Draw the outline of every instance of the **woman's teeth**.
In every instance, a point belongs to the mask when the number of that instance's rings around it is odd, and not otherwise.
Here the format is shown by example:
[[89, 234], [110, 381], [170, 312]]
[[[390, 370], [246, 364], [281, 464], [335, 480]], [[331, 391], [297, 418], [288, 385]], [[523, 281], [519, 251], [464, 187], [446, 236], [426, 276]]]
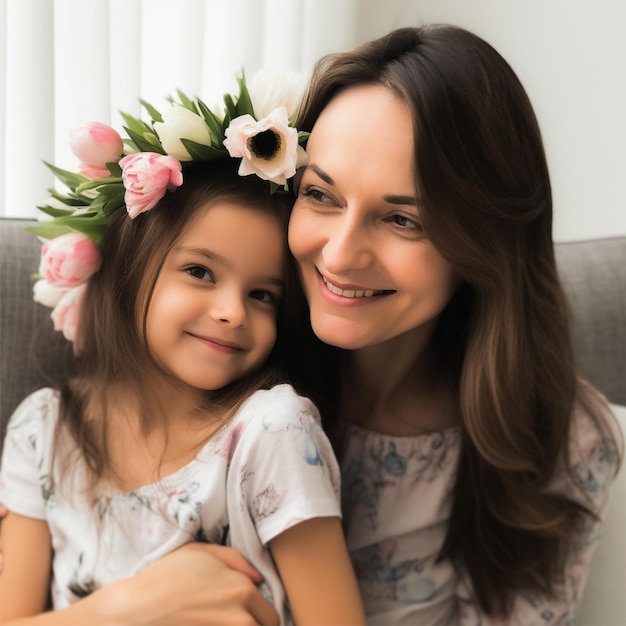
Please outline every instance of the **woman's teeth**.
[[344, 290], [336, 286], [329, 282], [326, 278], [322, 277], [325, 284], [329, 291], [337, 295], [348, 298], [357, 298], [364, 297], [368, 298], [377, 295], [381, 295], [383, 292], [383, 290]]

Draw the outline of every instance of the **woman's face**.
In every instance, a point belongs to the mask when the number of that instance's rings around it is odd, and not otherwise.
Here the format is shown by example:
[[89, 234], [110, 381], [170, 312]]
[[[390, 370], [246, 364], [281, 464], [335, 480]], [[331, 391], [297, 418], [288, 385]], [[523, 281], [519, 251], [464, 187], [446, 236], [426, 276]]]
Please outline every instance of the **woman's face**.
[[431, 333], [436, 319], [451, 297], [459, 282], [451, 267], [429, 241], [421, 226], [419, 197], [414, 185], [413, 129], [410, 111], [403, 101], [381, 86], [368, 85], [351, 88], [341, 93], [328, 104], [316, 122], [307, 145], [309, 161], [300, 181], [298, 195], [289, 225], [289, 245], [299, 264], [310, 311], [313, 331], [326, 343], [347, 349], [356, 349], [381, 343], [408, 333]]

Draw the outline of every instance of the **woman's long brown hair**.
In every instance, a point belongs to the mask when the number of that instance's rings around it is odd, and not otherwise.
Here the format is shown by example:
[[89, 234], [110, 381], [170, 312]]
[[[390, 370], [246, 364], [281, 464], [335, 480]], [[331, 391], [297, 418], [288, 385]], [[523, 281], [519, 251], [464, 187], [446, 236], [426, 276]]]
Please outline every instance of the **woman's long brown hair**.
[[[560, 464], [567, 461], [570, 421], [577, 400], [594, 409], [593, 391], [579, 385], [572, 352], [566, 300], [556, 270], [552, 237], [552, 202], [549, 175], [539, 127], [527, 95], [510, 66], [488, 43], [460, 28], [444, 26], [399, 29], [352, 52], [327, 56], [318, 63], [297, 126], [309, 132], [327, 103], [339, 92], [356, 85], [379, 83], [406, 102], [413, 116], [416, 175], [422, 221], [429, 239], [464, 281], [442, 314], [434, 339], [443, 356], [446, 376], [452, 376], [458, 390], [462, 424], [461, 452], [448, 531], [439, 559], [450, 558], [460, 571], [469, 574], [478, 605], [488, 614], [507, 614], [518, 590], [556, 595], [558, 574], [568, 552], [573, 549], [579, 529], [589, 521], [590, 512], [570, 499], [545, 491]], [[320, 407], [333, 407], [333, 381], [313, 394]], [[328, 430], [334, 432], [332, 415], [325, 415]]]

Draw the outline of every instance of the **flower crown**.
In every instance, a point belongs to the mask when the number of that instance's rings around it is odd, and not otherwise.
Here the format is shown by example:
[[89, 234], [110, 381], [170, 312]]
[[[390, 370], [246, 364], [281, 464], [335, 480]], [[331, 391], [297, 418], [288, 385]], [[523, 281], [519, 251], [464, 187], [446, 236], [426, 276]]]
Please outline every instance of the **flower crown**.
[[201, 99], [191, 99], [178, 90], [178, 100], [170, 98], [171, 107], [162, 113], [146, 102], [139, 100], [150, 117], [150, 123], [121, 112], [128, 137], [123, 139], [113, 127], [94, 121], [71, 132], [70, 147], [80, 161], [78, 174], [45, 163], [67, 188], [65, 193], [50, 188], [51, 197], [46, 205], [38, 207], [47, 217], [29, 230], [44, 240], [34, 296], [35, 301], [53, 309], [51, 316], [56, 330], [61, 330], [68, 340], [74, 341], [81, 302], [88, 278], [101, 266], [99, 246], [111, 214], [125, 205], [130, 219], [155, 207], [163, 196], [183, 184], [185, 168], [192, 164], [231, 157], [241, 159], [238, 173], [242, 176], [254, 174], [269, 183], [271, 193], [288, 187], [288, 181], [306, 160], [303, 144], [308, 136], [292, 126], [290, 120], [297, 114], [302, 87], [296, 80], [284, 80], [252, 98], [243, 74], [238, 79], [239, 94], [225, 94], [223, 113], [214, 112]]

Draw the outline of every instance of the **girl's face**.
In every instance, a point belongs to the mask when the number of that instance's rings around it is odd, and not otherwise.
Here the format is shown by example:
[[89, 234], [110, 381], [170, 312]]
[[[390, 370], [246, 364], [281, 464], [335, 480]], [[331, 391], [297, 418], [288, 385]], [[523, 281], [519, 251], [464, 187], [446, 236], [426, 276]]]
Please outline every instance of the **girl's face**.
[[216, 390], [242, 377], [263, 363], [275, 344], [277, 304], [282, 294], [285, 250], [282, 227], [277, 219], [263, 210], [223, 200], [203, 210], [185, 229], [167, 256], [159, 274], [148, 308], [146, 323], [147, 342], [152, 355], [169, 374], [196, 389]]
[[307, 145], [309, 162], [302, 176], [289, 227], [289, 245], [299, 264], [315, 333], [323, 342], [347, 349], [356, 349], [381, 343], [408, 333], [430, 333], [436, 319], [451, 297], [459, 282], [452, 269], [430, 242], [421, 227], [419, 198], [414, 185], [413, 129], [410, 111], [402, 101], [382, 86], [359, 86], [344, 91], [329, 103], [316, 122]]

